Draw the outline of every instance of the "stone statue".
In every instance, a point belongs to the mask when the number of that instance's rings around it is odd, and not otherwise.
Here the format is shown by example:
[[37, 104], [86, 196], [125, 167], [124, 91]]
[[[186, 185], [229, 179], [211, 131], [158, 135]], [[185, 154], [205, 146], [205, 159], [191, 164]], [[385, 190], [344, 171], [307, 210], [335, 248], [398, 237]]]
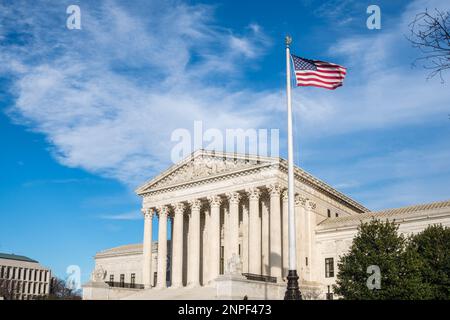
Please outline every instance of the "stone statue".
[[242, 271], [242, 262], [239, 255], [233, 253], [232, 257], [228, 260], [227, 265], [227, 274], [232, 274], [241, 275]]
[[104, 280], [106, 276], [106, 271], [101, 267], [103, 266], [99, 266], [93, 271], [92, 276], [93, 281], [97, 282], [101, 281], [105, 281]]

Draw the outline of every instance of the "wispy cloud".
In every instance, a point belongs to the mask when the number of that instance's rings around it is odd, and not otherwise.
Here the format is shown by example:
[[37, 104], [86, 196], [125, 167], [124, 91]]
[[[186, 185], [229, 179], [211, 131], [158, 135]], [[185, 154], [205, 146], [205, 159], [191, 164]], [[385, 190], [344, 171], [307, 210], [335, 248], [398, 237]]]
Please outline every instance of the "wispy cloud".
[[[4, 61], [1, 72], [15, 78], [12, 93], [18, 98], [8, 113], [18, 122], [46, 135], [55, 158], [68, 167], [79, 167], [94, 173], [117, 179], [127, 184], [135, 186], [168, 164], [170, 157], [170, 137], [172, 130], [192, 124], [194, 120], [203, 120], [205, 126], [217, 128], [238, 127], [256, 127], [263, 122], [264, 116], [246, 118], [241, 115], [259, 107], [257, 103], [264, 99], [264, 94], [248, 90], [232, 89], [236, 75], [242, 72], [250, 60], [258, 59], [271, 42], [258, 24], [251, 24], [243, 34], [214, 25], [212, 6], [189, 5], [174, 1], [156, 1], [139, 1], [131, 8], [113, 1], [81, 4], [82, 30], [65, 30], [60, 7], [49, 6], [47, 10], [30, 10], [27, 1], [17, 2], [14, 9], [0, 10], [1, 26], [10, 39], [1, 45], [0, 61]], [[16, 22], [16, 16], [26, 17], [26, 21]]]
[[93, 180], [88, 178], [84, 178], [80, 179], [81, 178], [68, 178], [66, 179], [46, 179], [38, 180], [28, 181], [24, 183], [23, 184], [24, 187], [31, 187], [44, 185], [51, 184], [70, 184], [87, 183], [91, 183], [95, 181]]
[[142, 215], [138, 213], [140, 212], [134, 211], [130, 211], [132, 212], [128, 212], [119, 214], [108, 214], [99, 216], [99, 218], [107, 220], [138, 220], [142, 219]]

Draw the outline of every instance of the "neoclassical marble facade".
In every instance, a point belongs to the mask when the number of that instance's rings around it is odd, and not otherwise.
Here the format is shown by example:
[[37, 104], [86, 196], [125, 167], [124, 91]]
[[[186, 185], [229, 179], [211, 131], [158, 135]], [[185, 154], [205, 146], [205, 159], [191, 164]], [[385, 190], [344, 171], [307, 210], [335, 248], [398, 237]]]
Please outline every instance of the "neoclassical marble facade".
[[[288, 266], [287, 185], [287, 163], [285, 159], [221, 153], [199, 150], [137, 189], [137, 194], [142, 197], [142, 209], [144, 224], [144, 235], [143, 244], [134, 247], [135, 253], [122, 255], [123, 264], [129, 259], [138, 259], [134, 267], [135, 280], [146, 288], [193, 288], [203, 286], [215, 286], [218, 279], [229, 270], [229, 261], [239, 261], [239, 273], [247, 275], [268, 276], [278, 284], [284, 284]], [[402, 226], [401, 231], [410, 232], [420, 231], [432, 222], [450, 225], [450, 202], [434, 204], [397, 211], [371, 212], [362, 205], [299, 168], [295, 168], [295, 201], [297, 264], [301, 286], [309, 298], [322, 298], [334, 281], [338, 257], [347, 250], [360, 222], [375, 216], [397, 219], [400, 213]], [[96, 268], [105, 269], [104, 279], [108, 277], [108, 264], [101, 254], [96, 256]], [[158, 223], [157, 242], [152, 244], [152, 223]], [[249, 281], [249, 286], [257, 287], [258, 283]]]
[[[142, 186], [136, 192], [143, 198], [144, 230], [143, 261], [143, 284], [150, 288], [152, 279], [151, 256], [152, 220], [156, 215], [158, 222], [158, 243], [162, 244], [158, 249], [157, 287], [165, 287], [166, 263], [160, 263], [167, 260], [167, 227], [168, 219], [172, 220], [172, 272], [171, 287], [206, 285], [219, 276], [227, 267], [227, 262], [235, 255], [241, 257], [243, 273], [268, 275], [282, 282], [287, 272], [287, 198], [286, 194], [287, 178], [287, 163], [281, 159], [221, 154], [205, 151], [199, 151]], [[298, 264], [301, 268], [303, 277], [306, 281], [311, 280], [312, 251], [313, 235], [309, 231], [316, 223], [317, 215], [331, 209], [341, 215], [350, 215], [365, 212], [366, 208], [300, 169], [296, 169], [296, 212], [298, 224], [299, 247]], [[300, 239], [301, 234], [305, 235], [304, 239]]]

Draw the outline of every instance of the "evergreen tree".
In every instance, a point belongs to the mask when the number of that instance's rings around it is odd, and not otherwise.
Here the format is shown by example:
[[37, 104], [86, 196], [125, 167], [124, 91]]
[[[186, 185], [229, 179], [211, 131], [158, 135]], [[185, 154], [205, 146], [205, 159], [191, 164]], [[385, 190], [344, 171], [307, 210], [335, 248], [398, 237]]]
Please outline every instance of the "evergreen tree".
[[[386, 300], [399, 299], [429, 299], [431, 295], [429, 286], [421, 281], [421, 272], [422, 262], [416, 251], [406, 250], [407, 242], [403, 235], [397, 233], [399, 227], [390, 221], [382, 222], [373, 218], [370, 222], [361, 224], [358, 228], [358, 232], [348, 253], [341, 257], [338, 263], [338, 271], [336, 284], [333, 288], [335, 293], [345, 299], [363, 299], [367, 300], [376, 299]], [[379, 289], [368, 288], [367, 282], [371, 274], [366, 272], [369, 266], [379, 266], [381, 281]]]
[[423, 232], [412, 236], [407, 250], [411, 256], [415, 256], [419, 258], [420, 269], [422, 281], [431, 287], [432, 294], [431, 299], [450, 299], [450, 228], [439, 225], [428, 226]]

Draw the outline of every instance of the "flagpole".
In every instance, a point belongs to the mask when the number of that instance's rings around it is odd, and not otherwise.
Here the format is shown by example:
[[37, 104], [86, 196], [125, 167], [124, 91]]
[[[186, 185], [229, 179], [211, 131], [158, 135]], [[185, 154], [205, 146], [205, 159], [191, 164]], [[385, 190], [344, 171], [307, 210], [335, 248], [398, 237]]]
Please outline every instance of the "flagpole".
[[294, 202], [295, 191], [294, 188], [294, 180], [293, 139], [292, 116], [291, 93], [291, 82], [290, 59], [290, 46], [292, 42], [292, 38], [289, 36], [285, 36], [286, 52], [286, 83], [287, 95], [288, 145], [288, 225], [289, 247], [289, 269], [287, 277], [288, 281], [284, 299], [287, 300], [301, 300], [302, 298], [298, 283], [296, 251], [295, 219]]

